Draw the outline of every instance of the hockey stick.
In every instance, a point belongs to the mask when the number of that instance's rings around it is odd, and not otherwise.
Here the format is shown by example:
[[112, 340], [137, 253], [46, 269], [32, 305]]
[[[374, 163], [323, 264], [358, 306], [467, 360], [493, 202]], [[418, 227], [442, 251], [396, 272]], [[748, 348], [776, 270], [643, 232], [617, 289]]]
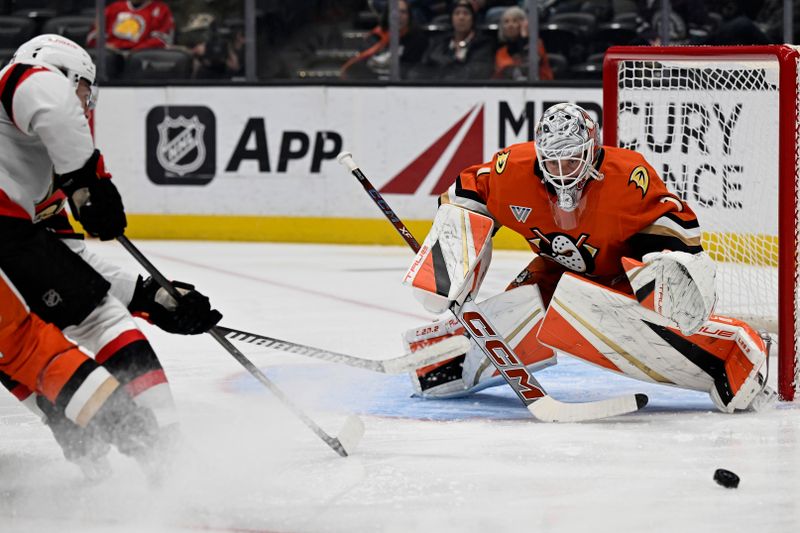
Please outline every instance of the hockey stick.
[[[364, 429], [363, 422], [355, 415], [348, 416], [337, 438], [329, 435], [297, 406], [265, 375], [234, 346], [229, 342], [216, 326], [207, 332], [253, 376], [267, 388], [308, 427], [330, 447], [342, 457], [348, 456], [353, 450], [363, 435]], [[180, 299], [180, 294], [168, 279], [163, 276], [160, 272], [138, 249], [125, 235], [116, 238], [134, 258], [176, 301]]]
[[330, 351], [262, 335], [220, 326], [215, 328], [224, 335], [228, 340], [246, 343], [305, 356], [330, 362], [343, 364], [354, 367], [381, 373], [392, 374], [399, 374], [415, 370], [421, 367], [431, 365], [456, 356], [463, 353], [469, 349], [469, 341], [461, 335], [450, 337], [443, 341], [400, 356], [381, 360], [368, 359]]
[[[469, 298], [460, 306], [456, 302], [451, 305], [450, 310], [455, 317], [470, 334], [489, 360], [504, 378], [535, 418], [542, 421], [557, 422], [575, 422], [599, 419], [637, 411], [646, 405], [648, 398], [643, 394], [634, 394], [603, 400], [581, 403], [569, 403], [561, 402], [549, 396], [527, 367], [518, 358], [476, 303]], [[341, 152], [336, 159], [356, 177], [373, 200], [393, 224], [398, 232], [415, 252], [419, 251], [420, 245], [407, 228], [355, 163], [350, 152]]]

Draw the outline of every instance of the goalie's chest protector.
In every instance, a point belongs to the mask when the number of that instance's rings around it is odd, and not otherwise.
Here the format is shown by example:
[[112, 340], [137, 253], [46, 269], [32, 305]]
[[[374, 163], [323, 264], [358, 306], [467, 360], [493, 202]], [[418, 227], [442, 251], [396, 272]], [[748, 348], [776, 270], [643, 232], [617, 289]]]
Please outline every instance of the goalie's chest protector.
[[515, 158], [513, 146], [508, 152], [505, 167], [494, 164], [489, 177], [487, 209], [498, 222], [523, 236], [536, 253], [574, 272], [592, 277], [612, 279], [623, 274], [620, 258], [631, 254], [629, 239], [670, 209], [673, 203], [660, 202], [660, 198], [667, 193], [665, 186], [640, 155], [630, 151], [613, 148], [603, 148], [599, 169], [604, 176], [603, 180], [590, 180], [584, 189], [580, 207], [575, 212], [577, 222], [574, 228], [563, 228], [556, 224], [553, 212], [555, 200], [551, 200], [532, 150]]

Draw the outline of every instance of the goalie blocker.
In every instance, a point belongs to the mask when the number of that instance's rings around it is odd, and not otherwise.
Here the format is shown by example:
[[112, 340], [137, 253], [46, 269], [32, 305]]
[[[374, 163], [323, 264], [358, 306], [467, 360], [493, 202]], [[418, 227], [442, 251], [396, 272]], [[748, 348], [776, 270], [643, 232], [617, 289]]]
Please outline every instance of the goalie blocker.
[[448, 310], [453, 303], [463, 304], [467, 297], [476, 295], [479, 289], [491, 259], [494, 222], [488, 217], [451, 204], [444, 204], [439, 207], [430, 231], [404, 278], [403, 283], [411, 285], [417, 298], [429, 312], [440, 314]]

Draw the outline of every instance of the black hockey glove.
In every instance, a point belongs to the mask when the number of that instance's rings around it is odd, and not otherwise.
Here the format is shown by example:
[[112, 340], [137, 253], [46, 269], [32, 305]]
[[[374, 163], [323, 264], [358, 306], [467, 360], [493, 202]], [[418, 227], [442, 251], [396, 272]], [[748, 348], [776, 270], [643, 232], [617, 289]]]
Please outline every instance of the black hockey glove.
[[177, 302], [151, 278], [143, 279], [139, 277], [129, 309], [132, 313], [141, 314], [151, 322], [165, 331], [176, 334], [191, 335], [200, 334], [208, 331], [221, 320], [222, 314], [211, 308], [209, 298], [195, 290], [193, 285], [177, 281], [172, 282], [173, 286], [181, 293], [181, 297]]
[[87, 233], [103, 240], [110, 240], [123, 235], [127, 222], [121, 198], [115, 186], [111, 180], [111, 176], [105, 169], [103, 158], [99, 151], [95, 150], [82, 168], [58, 177], [57, 184], [67, 195], [73, 216], [82, 224]]
[[121, 198], [116, 188], [110, 179], [101, 179], [88, 187], [88, 200], [80, 206], [73, 201], [74, 196], [69, 196], [70, 206], [73, 214], [87, 232], [103, 241], [111, 240], [124, 234], [127, 222]]

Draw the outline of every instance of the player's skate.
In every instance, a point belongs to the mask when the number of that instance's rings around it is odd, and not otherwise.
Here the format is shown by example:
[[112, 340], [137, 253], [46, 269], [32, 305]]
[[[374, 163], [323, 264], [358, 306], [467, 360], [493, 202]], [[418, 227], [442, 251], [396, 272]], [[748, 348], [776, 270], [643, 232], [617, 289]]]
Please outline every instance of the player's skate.
[[[729, 413], [739, 410], [745, 410], [760, 411], [777, 400], [777, 393], [767, 385], [768, 373], [768, 361], [771, 344], [771, 338], [766, 334], [762, 334], [761, 338], [764, 342], [765, 349], [761, 351], [755, 350], [746, 351], [732, 350], [725, 364], [728, 378], [722, 391], [730, 391], [734, 393], [723, 397], [719, 392], [721, 388], [718, 384], [711, 392], [711, 397], [718, 409]], [[743, 380], [737, 376], [747, 375]]]
[[161, 483], [161, 471], [157, 449], [160, 433], [155, 416], [150, 409], [137, 405], [123, 388], [119, 387], [108, 397], [88, 424], [87, 429], [97, 434], [105, 441], [116, 446], [120, 452], [137, 460], [151, 484]]
[[[556, 357], [552, 350], [541, 345], [534, 337], [543, 315], [543, 310], [538, 290], [535, 286], [523, 286], [494, 296], [481, 303], [481, 308], [487, 313], [520, 358], [533, 372], [556, 363]], [[413, 385], [417, 394], [424, 397], [451, 398], [466, 395], [486, 388], [504, 384], [505, 380], [487, 359], [482, 351], [475, 343], [471, 343], [470, 349], [463, 354], [436, 364], [420, 368], [411, 373]], [[456, 335], [464, 335], [464, 330], [455, 318], [435, 322], [409, 330], [403, 336], [407, 349], [413, 352], [424, 347], [434, 347], [437, 343]]]
[[96, 433], [85, 428], [81, 428], [51, 406], [46, 406], [43, 401], [39, 399], [38, 403], [46, 414], [45, 422], [50, 428], [66, 459], [79, 467], [87, 480], [97, 482], [107, 478], [111, 475], [112, 471], [107, 455], [110, 450], [109, 444], [101, 439]]
[[778, 400], [778, 396], [777, 392], [765, 384], [761, 392], [756, 395], [749, 407], [750, 410], [757, 411], [761, 411], [774, 403]]

